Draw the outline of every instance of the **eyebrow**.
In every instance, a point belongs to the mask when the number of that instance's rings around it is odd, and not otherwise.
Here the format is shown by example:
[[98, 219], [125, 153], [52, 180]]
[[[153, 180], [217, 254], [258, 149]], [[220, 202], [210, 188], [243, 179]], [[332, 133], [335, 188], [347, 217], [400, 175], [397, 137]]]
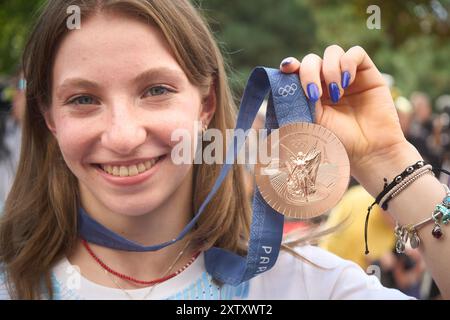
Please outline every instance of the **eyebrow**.
[[91, 89], [98, 89], [100, 85], [95, 82], [91, 81], [81, 78], [69, 78], [65, 80], [64, 81], [64, 82], [56, 88], [57, 92], [65, 89], [69, 87], [77, 87]]
[[[145, 71], [141, 73], [132, 80], [132, 84], [138, 84], [153, 79], [168, 78], [174, 80], [179, 80], [185, 78], [185, 75], [181, 71], [165, 67], [161, 67], [159, 68], [153, 68]], [[64, 79], [62, 84], [56, 87], [56, 94], [67, 88], [74, 87], [93, 90], [98, 90], [101, 86], [99, 83], [82, 78], [78, 77]]]
[[168, 78], [172, 80], [181, 80], [185, 78], [185, 77], [184, 73], [178, 70], [173, 69], [165, 67], [160, 67], [162, 68], [154, 68], [143, 72], [136, 77], [132, 82], [136, 84], [140, 83], [153, 79]]

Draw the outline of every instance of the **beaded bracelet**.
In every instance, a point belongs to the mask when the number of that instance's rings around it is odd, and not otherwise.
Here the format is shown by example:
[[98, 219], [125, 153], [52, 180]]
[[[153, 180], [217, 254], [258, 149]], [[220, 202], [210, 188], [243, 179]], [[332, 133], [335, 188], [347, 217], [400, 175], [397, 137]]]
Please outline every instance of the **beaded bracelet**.
[[392, 194], [389, 198], [389, 200], [395, 197], [403, 191], [407, 187], [412, 183], [422, 176], [426, 174], [430, 174], [434, 177], [436, 175], [432, 172], [432, 168], [430, 164], [428, 168], [424, 167], [423, 169], [427, 169], [425, 170], [420, 171], [422, 172], [417, 171], [417, 174], [408, 178], [403, 184], [398, 185], [392, 190]]
[[[422, 167], [421, 167], [416, 170], [411, 171], [411, 174], [403, 179], [398, 183], [394, 185], [392, 189], [390, 189], [388, 193], [380, 200], [379, 205], [386, 211], [388, 207], [388, 202], [399, 194], [411, 184], [415, 181], [422, 176], [426, 174], [431, 174], [434, 176], [431, 165], [428, 164]], [[410, 168], [412, 167], [407, 167]]]
[[[386, 178], [384, 178], [384, 183], [383, 192], [382, 190], [375, 200], [375, 203], [380, 204], [381, 199], [383, 199], [395, 186], [399, 184], [407, 177], [427, 164], [422, 160], [421, 159], [411, 166], [407, 167], [403, 172], [398, 175], [388, 184]], [[383, 203], [383, 209], [386, 210], [387, 208], [387, 202]]]
[[450, 221], [450, 190], [447, 185], [443, 184], [446, 194], [441, 204], [438, 204], [433, 211], [430, 217], [414, 225], [400, 226], [397, 222], [394, 233], [396, 237], [396, 243], [395, 247], [397, 253], [403, 253], [406, 247], [406, 243], [409, 241], [411, 248], [415, 249], [420, 246], [421, 241], [418, 235], [418, 230], [423, 226], [433, 221], [435, 225], [432, 230], [432, 234], [434, 238], [439, 239], [443, 236], [442, 229], [440, 223], [447, 225]]

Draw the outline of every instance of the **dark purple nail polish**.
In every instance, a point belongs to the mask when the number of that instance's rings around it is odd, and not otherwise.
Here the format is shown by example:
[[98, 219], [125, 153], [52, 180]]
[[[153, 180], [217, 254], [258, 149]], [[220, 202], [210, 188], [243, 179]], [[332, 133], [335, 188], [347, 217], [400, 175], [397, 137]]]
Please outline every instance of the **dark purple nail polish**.
[[341, 80], [342, 88], [344, 89], [348, 87], [350, 83], [351, 76], [349, 72], [347, 71], [346, 71], [342, 73], [342, 82]]
[[337, 83], [333, 82], [329, 84], [329, 90], [332, 102], [335, 103], [336, 103], [339, 101], [340, 95], [340, 91], [338, 86]]
[[283, 59], [282, 63], [281, 61], [281, 66], [284, 67], [292, 63], [293, 61], [294, 60], [290, 57]]
[[307, 93], [310, 100], [314, 103], [319, 100], [319, 91], [318, 86], [314, 83], [309, 83], [307, 86]]

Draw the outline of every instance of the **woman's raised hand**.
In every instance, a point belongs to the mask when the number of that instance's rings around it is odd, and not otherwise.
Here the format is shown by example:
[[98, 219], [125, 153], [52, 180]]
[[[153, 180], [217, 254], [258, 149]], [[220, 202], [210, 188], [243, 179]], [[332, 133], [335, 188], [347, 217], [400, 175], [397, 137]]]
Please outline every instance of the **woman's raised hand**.
[[311, 101], [316, 102], [316, 123], [325, 127], [335, 133], [345, 146], [351, 163], [352, 175], [358, 178], [374, 159], [378, 161], [384, 157], [390, 157], [412, 147], [407, 142], [401, 129], [392, 97], [390, 91], [381, 74], [363, 48], [357, 46], [350, 48], [347, 52], [335, 44], [326, 48], [322, 57], [315, 54], [308, 54], [300, 61], [294, 58], [287, 58], [280, 64], [281, 71], [287, 73], [299, 72], [303, 89]]

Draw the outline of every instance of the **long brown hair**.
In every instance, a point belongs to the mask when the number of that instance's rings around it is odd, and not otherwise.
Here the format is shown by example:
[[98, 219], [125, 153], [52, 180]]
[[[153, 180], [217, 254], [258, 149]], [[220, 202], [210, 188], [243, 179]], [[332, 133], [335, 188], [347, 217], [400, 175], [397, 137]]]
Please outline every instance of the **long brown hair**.
[[[70, 5], [80, 6], [82, 21], [91, 15], [104, 10], [117, 10], [156, 25], [163, 33], [177, 60], [191, 82], [200, 88], [208, 88], [212, 83], [216, 98], [216, 112], [209, 126], [225, 132], [226, 128], [234, 128], [236, 111], [228, 85], [222, 56], [205, 22], [188, 0], [49, 0], [43, 9], [25, 48], [23, 63], [27, 82], [26, 107], [23, 124], [22, 150], [15, 181], [5, 205], [4, 215], [0, 225], [0, 261], [3, 265], [10, 293], [13, 298], [26, 299], [40, 299], [43, 287], [52, 299], [52, 288], [50, 279], [51, 267], [74, 248], [77, 240], [77, 225], [76, 212], [79, 195], [76, 178], [65, 164], [57, 142], [46, 126], [43, 115], [51, 104], [52, 67], [57, 49], [63, 38], [70, 30], [66, 27], [67, 9]], [[245, 253], [250, 225], [250, 205], [244, 189], [243, 168], [235, 165], [233, 170], [209, 205], [190, 237], [198, 249], [207, 249], [214, 245], [241, 254]], [[193, 193], [193, 211], [197, 210], [213, 183], [220, 169], [220, 165], [197, 165], [194, 170]]]

